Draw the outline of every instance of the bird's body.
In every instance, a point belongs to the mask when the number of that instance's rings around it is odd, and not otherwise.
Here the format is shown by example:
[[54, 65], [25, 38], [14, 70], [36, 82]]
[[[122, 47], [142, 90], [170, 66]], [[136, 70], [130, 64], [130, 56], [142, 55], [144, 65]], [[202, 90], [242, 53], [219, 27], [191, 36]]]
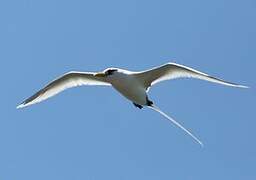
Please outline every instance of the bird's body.
[[84, 85], [99, 85], [112, 86], [120, 93], [125, 97], [131, 101], [137, 107], [141, 109], [143, 106], [147, 106], [162, 114], [176, 125], [182, 129], [198, 142], [202, 145], [201, 141], [198, 140], [192, 133], [187, 130], [177, 122], [164, 113], [149, 100], [147, 93], [151, 86], [162, 81], [167, 80], [178, 78], [195, 78], [217, 83], [228, 86], [244, 88], [248, 87], [232, 83], [213, 77], [201, 72], [185, 66], [173, 63], [168, 63], [145, 71], [138, 72], [134, 72], [122, 69], [116, 68], [109, 68], [100, 73], [86, 72], [70, 72], [53, 81], [47, 85], [42, 89], [19, 105], [17, 108], [25, 107], [42, 101], [50, 97], [55, 95], [64, 90], [69, 88]]
[[126, 71], [122, 70], [119, 69], [119, 71], [114, 73], [117, 75], [107, 77], [107, 81], [120, 93], [125, 97], [134, 103], [135, 103], [142, 106], [147, 105], [147, 94], [145, 89], [141, 83], [139, 82], [134, 73], [130, 71]]

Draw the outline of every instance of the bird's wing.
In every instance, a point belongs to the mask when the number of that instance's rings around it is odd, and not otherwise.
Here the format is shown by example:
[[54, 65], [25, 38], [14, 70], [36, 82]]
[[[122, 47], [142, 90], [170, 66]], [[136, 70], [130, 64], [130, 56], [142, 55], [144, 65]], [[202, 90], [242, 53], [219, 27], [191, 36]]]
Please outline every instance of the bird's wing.
[[87, 85], [110, 85], [110, 84], [106, 82], [104, 77], [98, 77], [94, 76], [94, 73], [88, 72], [69, 72], [51, 82], [32, 96], [27, 99], [20, 104], [17, 108], [20, 108], [28, 106], [33, 104], [38, 103], [51, 97], [57, 94], [66, 89], [78, 86]]
[[225, 85], [230, 86], [243, 88], [247, 88], [249, 87], [245, 86], [225, 81], [214, 77], [204, 73], [188, 67], [174, 63], [167, 63], [167, 64], [148, 70], [136, 73], [135, 75], [138, 79], [144, 86], [146, 88], [147, 88], [159, 82], [166, 80], [174, 79], [179, 78], [195, 78]]

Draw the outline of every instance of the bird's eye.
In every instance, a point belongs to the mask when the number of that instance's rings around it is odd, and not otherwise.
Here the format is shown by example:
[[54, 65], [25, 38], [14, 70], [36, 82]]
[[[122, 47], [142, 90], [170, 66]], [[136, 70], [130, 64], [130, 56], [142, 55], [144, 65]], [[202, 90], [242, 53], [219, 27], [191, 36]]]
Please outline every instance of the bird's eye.
[[112, 75], [115, 71], [118, 71], [115, 69], [111, 69], [107, 70], [106, 74], [108, 75]]

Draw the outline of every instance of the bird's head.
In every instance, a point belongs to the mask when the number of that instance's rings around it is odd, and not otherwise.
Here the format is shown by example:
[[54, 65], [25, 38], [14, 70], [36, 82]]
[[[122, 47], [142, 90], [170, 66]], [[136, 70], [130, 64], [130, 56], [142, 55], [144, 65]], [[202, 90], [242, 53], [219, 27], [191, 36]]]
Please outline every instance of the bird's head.
[[114, 73], [118, 71], [118, 69], [116, 68], [109, 68], [105, 69], [103, 72], [99, 72], [94, 75], [94, 76], [99, 77], [107, 77], [114, 74]]

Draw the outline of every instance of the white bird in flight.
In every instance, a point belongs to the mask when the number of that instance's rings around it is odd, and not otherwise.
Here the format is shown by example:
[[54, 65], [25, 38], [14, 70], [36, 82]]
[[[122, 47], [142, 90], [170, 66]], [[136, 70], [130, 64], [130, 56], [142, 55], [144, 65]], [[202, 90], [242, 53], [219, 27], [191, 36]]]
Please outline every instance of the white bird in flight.
[[195, 78], [212, 82], [228, 86], [243, 88], [249, 88], [245, 86], [225, 81], [188, 67], [174, 63], [168, 63], [161, 66], [153, 68], [148, 70], [137, 72], [130, 71], [118, 68], [108, 68], [102, 72], [82, 72], [72, 71], [67, 73], [51, 82], [32, 96], [27, 99], [20, 104], [17, 108], [22, 108], [33, 104], [38, 103], [51, 97], [57, 94], [66, 89], [78, 86], [87, 85], [95, 85], [112, 86], [120, 93], [128, 99], [137, 107], [141, 109], [145, 106], [150, 108], [158, 112], [164, 116], [173, 123], [184, 131], [189, 135], [197, 142], [202, 146], [203, 146], [202, 142], [194, 135], [190, 131], [186, 129], [179, 123], [160, 110], [148, 97], [147, 93], [150, 87], [162, 81], [174, 79], [179, 78]]

